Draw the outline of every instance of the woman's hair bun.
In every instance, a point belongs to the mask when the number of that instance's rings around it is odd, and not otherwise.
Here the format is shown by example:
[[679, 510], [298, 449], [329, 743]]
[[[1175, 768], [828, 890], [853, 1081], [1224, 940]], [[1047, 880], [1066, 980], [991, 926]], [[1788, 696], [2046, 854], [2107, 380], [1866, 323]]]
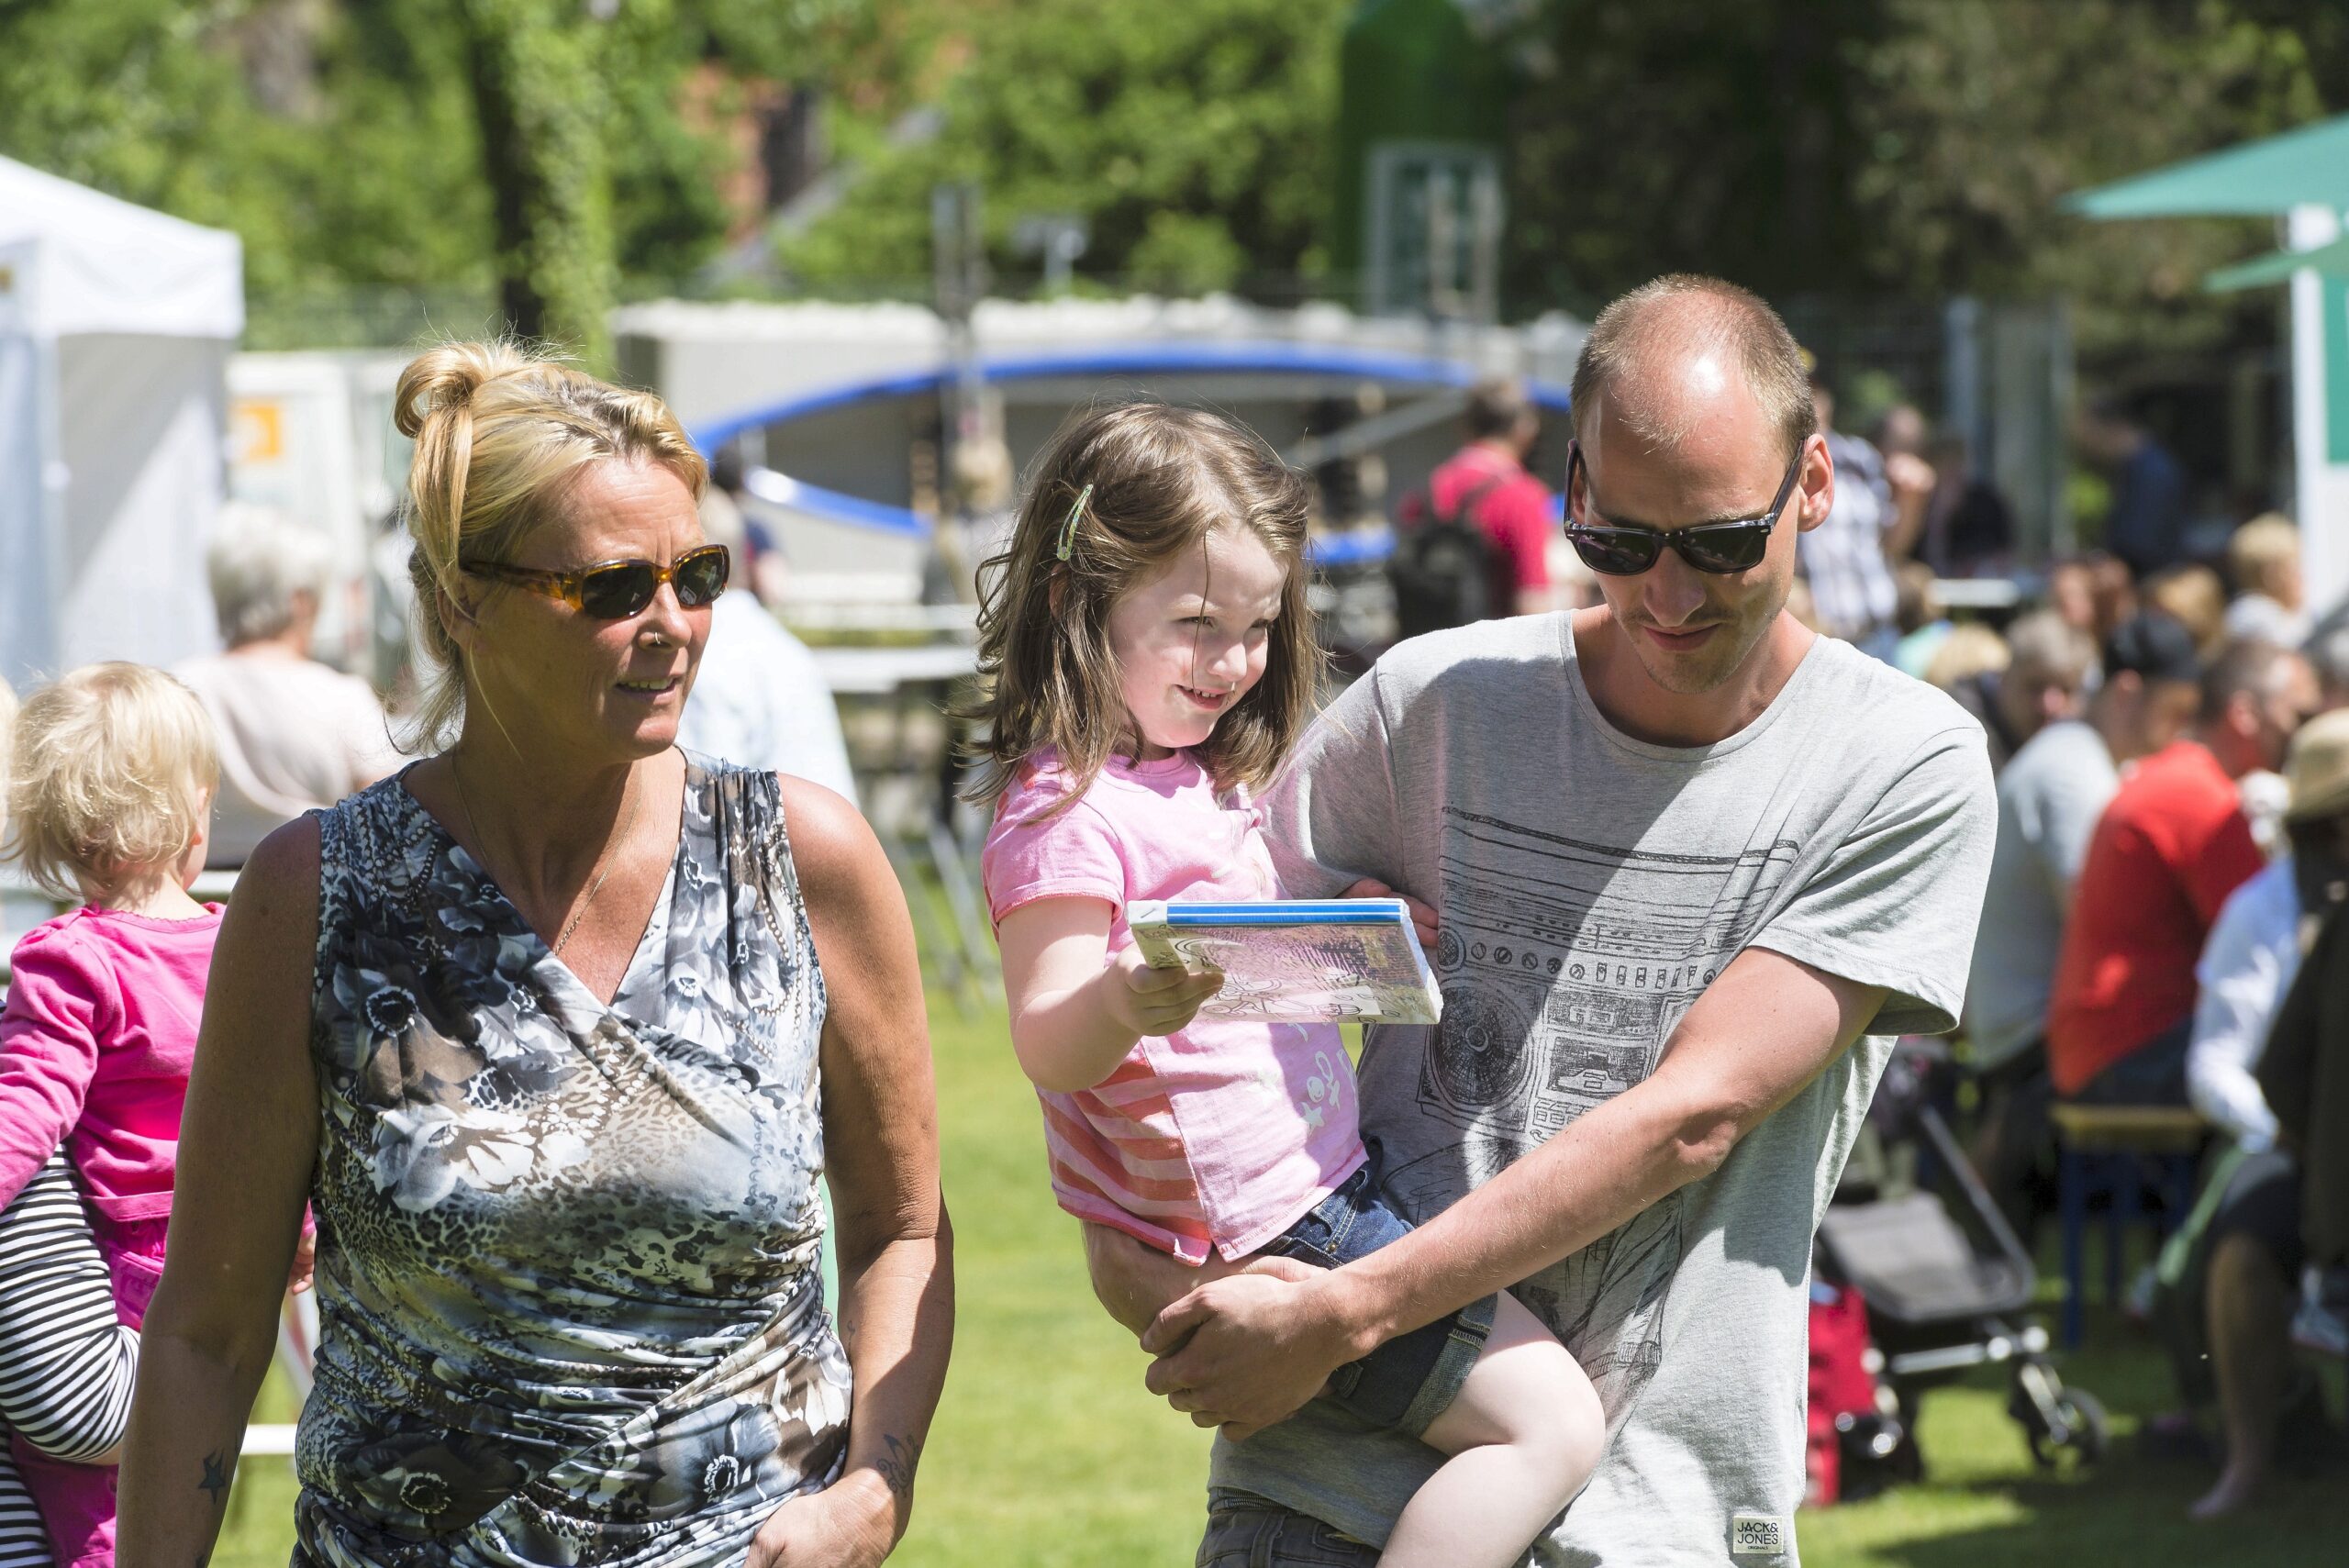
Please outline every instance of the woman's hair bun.
[[406, 367], [396, 385], [393, 420], [397, 429], [411, 439], [418, 437], [434, 413], [466, 407], [478, 389], [489, 382], [531, 366], [533, 358], [510, 342], [448, 342], [420, 353]]

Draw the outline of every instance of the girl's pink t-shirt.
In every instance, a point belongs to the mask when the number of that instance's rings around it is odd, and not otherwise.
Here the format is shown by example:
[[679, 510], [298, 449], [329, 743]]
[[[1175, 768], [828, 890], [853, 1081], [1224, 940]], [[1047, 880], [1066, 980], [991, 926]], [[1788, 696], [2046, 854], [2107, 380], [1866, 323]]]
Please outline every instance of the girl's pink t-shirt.
[[176, 1148], [209, 964], [222, 915], [213, 904], [202, 917], [176, 920], [85, 907], [51, 919], [29, 931], [13, 951], [13, 976], [0, 1020], [0, 1205], [8, 1202], [62, 1142], [102, 1227], [168, 1218], [172, 1205]]
[[[1083, 1218], [1111, 1225], [1195, 1265], [1215, 1251], [1230, 1260], [1256, 1251], [1311, 1208], [1364, 1163], [1351, 1065], [1335, 1026], [1221, 1018], [1202, 1015], [1175, 1035], [1143, 1038], [1105, 1082], [1073, 1095], [1041, 1090], [1052, 1179], [1062, 1207]], [[1070, 783], [1047, 755], [1031, 762], [1000, 802], [982, 862], [994, 921], [1031, 902], [1052, 897], [1091, 897], [1110, 905], [1109, 956], [1132, 944], [1123, 911], [1128, 900], [1264, 901], [1282, 895], [1252, 810], [1219, 800], [1207, 773], [1187, 751], [1149, 763], [1114, 758], [1079, 801], [1056, 813]]]

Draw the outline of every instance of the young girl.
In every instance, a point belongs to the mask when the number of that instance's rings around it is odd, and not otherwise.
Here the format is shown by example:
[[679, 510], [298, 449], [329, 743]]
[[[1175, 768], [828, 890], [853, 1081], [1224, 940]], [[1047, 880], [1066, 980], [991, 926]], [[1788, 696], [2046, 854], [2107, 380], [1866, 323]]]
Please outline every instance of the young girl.
[[[48, 1533], [6, 1440], [17, 1438], [53, 1458], [87, 1463], [106, 1459], [122, 1440], [137, 1367], [138, 1331], [118, 1323], [109, 1278], [68, 1162], [61, 1150], [0, 1212], [0, 1568], [52, 1568]], [[12, 691], [0, 680], [0, 829], [5, 829], [6, 762], [17, 706]]]
[[[1384, 1196], [1358, 1132], [1349, 1063], [1335, 1027], [1196, 1018], [1221, 978], [1146, 967], [1122, 919], [1129, 899], [1272, 900], [1282, 895], [1244, 795], [1268, 781], [1309, 716], [1319, 662], [1305, 606], [1305, 486], [1256, 439], [1217, 416], [1144, 402], [1081, 416], [1043, 458], [1008, 551], [990, 563], [980, 647], [991, 733], [980, 794], [997, 802], [983, 867], [1004, 962], [1016, 1054], [1041, 1095], [1053, 1187], [1070, 1213], [1124, 1231], [1203, 1271], [1225, 1272], [1274, 1254], [1335, 1268], [1408, 1229]], [[1584, 1373], [1525, 1307], [1505, 1294], [1394, 1340], [1333, 1376], [1327, 1396], [1371, 1423], [1414, 1436], [1451, 1457], [1404, 1509], [1381, 1559], [1386, 1564], [1508, 1565], [1576, 1493], [1596, 1462], [1604, 1420]]]
[[[33, 929], [17, 945], [0, 1032], [0, 1206], [11, 1205], [35, 1182], [51, 1193], [31, 1211], [70, 1265], [73, 1226], [44, 1168], [61, 1145], [95, 1215], [92, 1228], [111, 1281], [115, 1317], [136, 1328], [161, 1277], [180, 1118], [220, 907], [195, 901], [186, 889], [203, 866], [217, 766], [208, 717], [189, 691], [163, 673], [130, 663], [102, 663], [79, 670], [26, 699], [15, 727], [8, 815], [9, 851], [33, 880], [56, 897], [80, 899], [83, 906]], [[113, 1562], [113, 1476], [108, 1470], [47, 1458], [21, 1440], [14, 1455], [39, 1503], [60, 1568], [92, 1568]], [[118, 1340], [107, 1346], [110, 1385], [128, 1364]], [[0, 1384], [23, 1383], [23, 1366], [0, 1364]], [[102, 1406], [114, 1396], [109, 1385], [83, 1393]], [[85, 1441], [62, 1451], [92, 1459]]]

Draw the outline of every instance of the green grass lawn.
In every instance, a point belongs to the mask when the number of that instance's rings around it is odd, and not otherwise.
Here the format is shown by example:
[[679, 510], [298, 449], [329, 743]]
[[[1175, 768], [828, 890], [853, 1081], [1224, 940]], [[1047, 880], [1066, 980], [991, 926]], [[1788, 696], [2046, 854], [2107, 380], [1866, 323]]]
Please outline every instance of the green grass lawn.
[[[918, 1567], [1177, 1568], [1188, 1563], [1203, 1514], [1206, 1438], [1141, 1390], [1142, 1356], [1090, 1299], [1073, 1225], [1051, 1201], [1032, 1095], [1012, 1063], [999, 1013], [966, 1022], [941, 1002], [934, 1010], [946, 1191], [955, 1218], [960, 1301], [958, 1344], [920, 1482], [915, 1526], [893, 1562]], [[1995, 1375], [1931, 1395], [1920, 1427], [1928, 1480], [1875, 1500], [1802, 1515], [1798, 1532], [1810, 1568], [1974, 1568], [2001, 1563], [2258, 1568], [2337, 1561], [2349, 1515], [2349, 1475], [2337, 1462], [2324, 1479], [2288, 1482], [2253, 1521], [2199, 1529], [2184, 1523], [2184, 1507], [2210, 1479], [2199, 1466], [2143, 1462], [2130, 1449], [2136, 1422], [2165, 1406], [2168, 1381], [2152, 1347], [2119, 1321], [2091, 1318], [2091, 1350], [2065, 1361], [2065, 1376], [2099, 1396], [2113, 1412], [2117, 1451], [2099, 1470], [2054, 1479], [2035, 1469]], [[283, 1568], [290, 1544], [293, 1485], [284, 1460], [250, 1460], [239, 1473], [217, 1568]], [[290, 1420], [290, 1401], [271, 1387], [255, 1418]]]

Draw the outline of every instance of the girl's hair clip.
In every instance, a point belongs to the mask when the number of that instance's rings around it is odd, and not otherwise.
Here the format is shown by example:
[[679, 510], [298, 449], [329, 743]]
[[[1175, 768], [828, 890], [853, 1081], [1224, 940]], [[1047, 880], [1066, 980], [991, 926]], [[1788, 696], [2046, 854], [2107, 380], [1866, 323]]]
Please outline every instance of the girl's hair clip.
[[1056, 551], [1057, 559], [1063, 563], [1071, 559], [1075, 528], [1094, 490], [1093, 484], [1087, 484], [1082, 490], [1071, 508], [1061, 528]]

